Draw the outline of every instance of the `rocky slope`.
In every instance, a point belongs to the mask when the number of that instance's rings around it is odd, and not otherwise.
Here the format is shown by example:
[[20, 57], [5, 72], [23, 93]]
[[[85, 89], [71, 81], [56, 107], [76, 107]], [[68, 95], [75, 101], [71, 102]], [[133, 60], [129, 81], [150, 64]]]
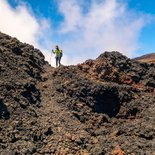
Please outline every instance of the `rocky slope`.
[[19, 42], [16, 38], [12, 38], [4, 34], [0, 33], [0, 149], [2, 153], [2, 150], [6, 150], [15, 151], [19, 146], [19, 150], [27, 148], [31, 143], [29, 140], [28, 135], [33, 134], [34, 127], [35, 125], [37, 129], [37, 125], [36, 118], [37, 120], [36, 108], [39, 108], [41, 105], [41, 95], [40, 90], [36, 87], [36, 83], [42, 80], [41, 74], [44, 70], [43, 67], [45, 64], [44, 57], [41, 52], [36, 49], [32, 46]]
[[62, 155], [74, 154], [79, 155], [120, 155], [155, 154], [155, 64], [140, 63], [129, 59], [118, 52], [106, 52], [102, 54], [95, 60], [89, 60], [76, 66], [64, 66], [57, 68], [50, 67], [45, 61], [41, 52], [29, 45], [21, 43], [16, 39], [0, 33], [0, 150], [1, 154], [28, 154], [32, 154], [36, 155], [43, 154], [49, 155], [53, 154]]
[[133, 59], [140, 62], [152, 63], [155, 63], [155, 53], [150, 53], [152, 54], [147, 54], [140, 57]]

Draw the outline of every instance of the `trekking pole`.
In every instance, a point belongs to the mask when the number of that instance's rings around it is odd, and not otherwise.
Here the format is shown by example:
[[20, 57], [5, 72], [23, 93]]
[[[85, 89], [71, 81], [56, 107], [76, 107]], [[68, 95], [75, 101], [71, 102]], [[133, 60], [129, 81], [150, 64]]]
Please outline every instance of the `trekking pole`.
[[52, 52], [51, 53], [50, 60], [50, 64], [51, 64]]

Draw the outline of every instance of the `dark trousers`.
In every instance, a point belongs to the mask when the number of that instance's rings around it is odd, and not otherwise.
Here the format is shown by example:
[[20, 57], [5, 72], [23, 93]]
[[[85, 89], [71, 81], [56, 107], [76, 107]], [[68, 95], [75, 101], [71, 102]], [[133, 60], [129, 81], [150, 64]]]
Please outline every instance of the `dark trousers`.
[[60, 66], [61, 64], [61, 56], [56, 56], [56, 67]]

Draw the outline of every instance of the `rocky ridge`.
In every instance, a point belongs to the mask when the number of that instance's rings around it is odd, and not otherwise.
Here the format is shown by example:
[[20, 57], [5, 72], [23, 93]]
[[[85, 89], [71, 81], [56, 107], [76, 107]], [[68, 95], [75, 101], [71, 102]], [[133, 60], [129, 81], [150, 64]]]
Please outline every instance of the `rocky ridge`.
[[62, 66], [58, 68], [54, 68], [48, 65], [40, 51], [27, 44], [23, 44], [16, 39], [0, 33], [0, 124], [0, 150], [1, 154], [32, 154], [36, 155], [41, 154], [52, 155], [50, 154], [65, 155], [69, 154], [84, 155], [119, 155], [155, 154], [155, 69], [155, 64], [142, 63], [129, 59], [118, 52], [106, 52], [102, 54], [95, 60], [88, 60], [81, 64], [74, 66]]
[[134, 60], [141, 62], [151, 63], [155, 63], [155, 53], [149, 53], [151, 54], [147, 54], [136, 58]]

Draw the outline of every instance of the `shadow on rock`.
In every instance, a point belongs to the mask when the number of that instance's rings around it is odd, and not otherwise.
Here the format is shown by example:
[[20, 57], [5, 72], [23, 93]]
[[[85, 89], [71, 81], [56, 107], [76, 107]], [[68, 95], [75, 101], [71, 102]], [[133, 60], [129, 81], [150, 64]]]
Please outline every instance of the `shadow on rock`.
[[24, 86], [25, 90], [25, 91], [21, 93], [22, 96], [26, 98], [29, 102], [29, 103], [33, 104], [37, 104], [38, 105], [41, 101], [40, 97], [40, 93], [38, 89], [36, 88], [34, 83], [29, 83], [31, 84], [27, 84]]
[[111, 92], [107, 92], [109, 91], [105, 92], [102, 94], [98, 94], [98, 95], [94, 97], [96, 103], [95, 104], [93, 108], [93, 111], [99, 113], [105, 113], [109, 115], [111, 117], [112, 117], [116, 116], [119, 111], [120, 107], [120, 103], [118, 95]]
[[0, 119], [5, 119], [6, 120], [10, 118], [10, 113], [7, 109], [7, 106], [2, 102], [4, 101], [0, 100]]

